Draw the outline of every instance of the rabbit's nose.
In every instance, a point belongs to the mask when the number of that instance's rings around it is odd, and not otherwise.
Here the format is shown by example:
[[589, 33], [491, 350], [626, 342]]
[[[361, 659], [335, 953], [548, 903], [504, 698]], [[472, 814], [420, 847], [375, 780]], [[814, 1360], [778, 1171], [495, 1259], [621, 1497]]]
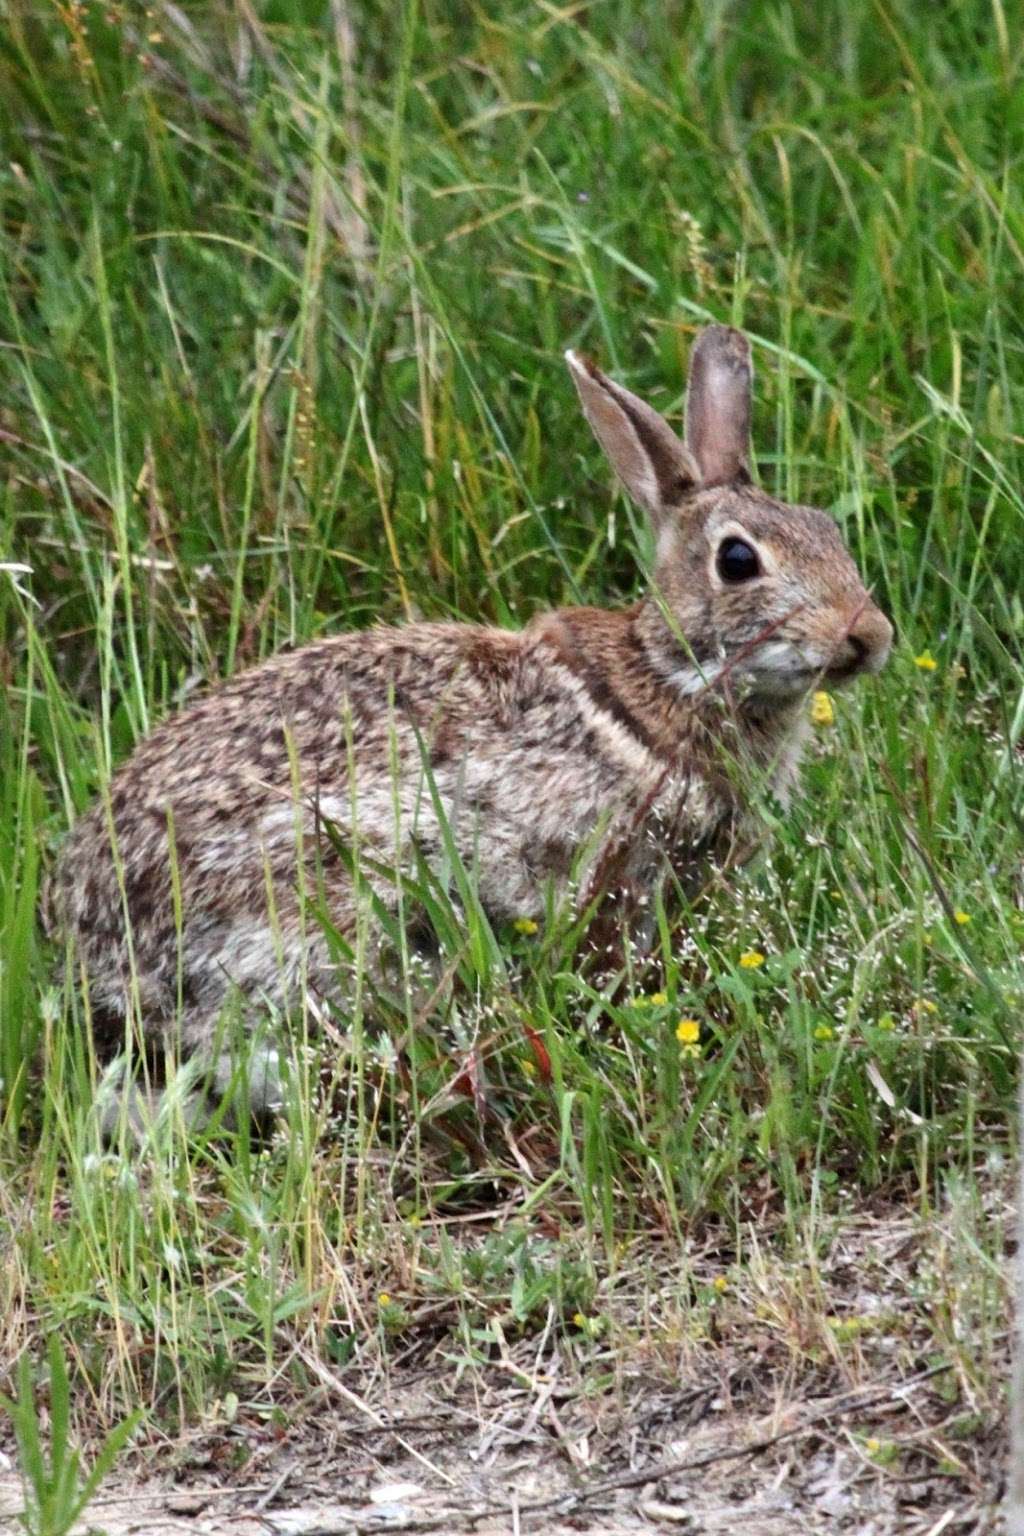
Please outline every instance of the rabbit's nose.
[[861, 672], [879, 672], [887, 660], [893, 642], [893, 626], [885, 615], [872, 603], [868, 603], [855, 617], [845, 637], [844, 653], [837, 657], [838, 664], [847, 675], [854, 675]]

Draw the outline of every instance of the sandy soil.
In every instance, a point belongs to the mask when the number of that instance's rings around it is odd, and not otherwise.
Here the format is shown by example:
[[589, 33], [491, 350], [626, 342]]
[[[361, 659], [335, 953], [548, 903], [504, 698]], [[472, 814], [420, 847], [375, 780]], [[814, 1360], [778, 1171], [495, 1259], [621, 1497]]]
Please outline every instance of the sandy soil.
[[[642, 1531], [730, 1533], [745, 1526], [754, 1536], [825, 1532], [878, 1536], [933, 1536], [996, 1532], [1001, 1453], [998, 1441], [974, 1444], [958, 1468], [932, 1454], [947, 1414], [937, 1375], [815, 1399], [796, 1392], [787, 1404], [728, 1406], [718, 1391], [696, 1382], [672, 1392], [633, 1381], [626, 1402], [562, 1400], [553, 1383], [509, 1386], [505, 1380], [455, 1391], [440, 1371], [389, 1383], [386, 1407], [367, 1402], [364, 1414], [330, 1407], [291, 1432], [269, 1432], [265, 1425], [238, 1423], [215, 1435], [197, 1436], [177, 1450], [178, 1470], [129, 1485], [112, 1476], [78, 1527], [125, 1536], [344, 1536], [370, 1532], [471, 1531], [486, 1536], [522, 1532], [591, 1533], [613, 1536]], [[15, 1529], [22, 1494], [10, 1454], [0, 1462], [0, 1529]], [[865, 1434], [902, 1447], [899, 1469], [879, 1467], [865, 1449]], [[921, 1445], [917, 1467], [910, 1447]]]
[[[686, 1311], [658, 1316], [659, 1299], [683, 1294], [668, 1253], [655, 1255], [664, 1286], [655, 1297], [627, 1285], [609, 1304], [617, 1334], [585, 1352], [554, 1331], [522, 1338], [458, 1374], [451, 1335], [418, 1329], [369, 1371], [333, 1369], [297, 1342], [307, 1388], [286, 1408], [265, 1400], [265, 1383], [256, 1381], [252, 1404], [224, 1412], [212, 1403], [207, 1422], [175, 1440], [136, 1446], [104, 1484], [79, 1528], [120, 1536], [341, 1536], [385, 1532], [623, 1536], [642, 1531], [773, 1536], [988, 1536], [1003, 1529], [997, 1512], [1005, 1464], [1004, 1398], [1009, 1346], [1008, 1313], [971, 1311], [972, 1264], [956, 1210], [934, 1213], [926, 1223], [901, 1210], [863, 1211], [841, 1222], [829, 1253], [815, 1263], [811, 1282], [791, 1263], [733, 1278], [710, 1334], [685, 1343]], [[7, 1424], [0, 1420], [0, 1533], [15, 1532], [23, 1498]], [[987, 1194], [984, 1218], [1012, 1231], [1009, 1181]], [[841, 1348], [832, 1330], [837, 1322], [853, 1330]], [[701, 1271], [702, 1256], [689, 1253], [688, 1274]], [[708, 1273], [720, 1272], [721, 1255], [707, 1255]]]

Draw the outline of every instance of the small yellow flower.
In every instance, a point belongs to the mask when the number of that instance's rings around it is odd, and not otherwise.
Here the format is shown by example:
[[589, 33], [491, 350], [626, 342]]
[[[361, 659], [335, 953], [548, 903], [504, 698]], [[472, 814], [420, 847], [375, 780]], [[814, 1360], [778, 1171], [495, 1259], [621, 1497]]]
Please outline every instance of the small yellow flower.
[[815, 691], [812, 697], [810, 715], [813, 724], [819, 727], [831, 727], [835, 722], [835, 712], [832, 700], [829, 694], [824, 691]]
[[739, 958], [739, 964], [741, 968], [752, 970], [757, 969], [764, 965], [766, 958], [764, 954], [755, 950], [751, 950], [743, 953]]
[[649, 1000], [650, 1006], [657, 1007], [665, 1006], [668, 1000], [666, 992], [661, 991], [650, 994]]
[[676, 1037], [681, 1045], [690, 1045], [695, 1044], [700, 1040], [701, 1027], [699, 1021], [689, 1018], [683, 1018], [678, 1023], [675, 1031]]
[[957, 925], [964, 926], [968, 925], [972, 920], [971, 915], [965, 911], [961, 910], [954, 911], [954, 920]]
[[712, 1288], [720, 1294], [725, 1292], [728, 1288], [728, 1281], [726, 1276], [720, 1274], [716, 1276], [712, 1282]]
[[819, 1040], [824, 1041], [834, 1038], [834, 1031], [833, 1027], [825, 1023], [821, 1023], [814, 1029], [814, 1037]]
[[914, 658], [915, 665], [922, 670], [930, 672], [936, 670], [938, 664], [935, 658], [931, 655], [930, 650], [926, 649]]
[[573, 1316], [572, 1320], [575, 1326], [580, 1329], [586, 1329], [588, 1324], [588, 1320], [582, 1312], [577, 1311]]
[[877, 1455], [881, 1448], [881, 1441], [874, 1437], [868, 1437], [864, 1443], [864, 1448], [867, 1453], [872, 1456]]
[[529, 1077], [534, 1077], [536, 1073], [536, 1065], [534, 1061], [528, 1058], [524, 1058], [520, 1060], [520, 1066], [524, 1074]]
[[513, 927], [519, 933], [528, 936], [532, 936], [538, 932], [539, 924], [534, 920], [527, 917], [522, 917], [515, 920]]
[[938, 1013], [938, 1007], [936, 1003], [930, 999], [919, 997], [914, 1000], [913, 1009], [916, 1013], [923, 1014], [934, 1015]]
[[393, 1300], [389, 1292], [383, 1291], [378, 1296], [377, 1300], [379, 1306], [383, 1308], [389, 1306]]

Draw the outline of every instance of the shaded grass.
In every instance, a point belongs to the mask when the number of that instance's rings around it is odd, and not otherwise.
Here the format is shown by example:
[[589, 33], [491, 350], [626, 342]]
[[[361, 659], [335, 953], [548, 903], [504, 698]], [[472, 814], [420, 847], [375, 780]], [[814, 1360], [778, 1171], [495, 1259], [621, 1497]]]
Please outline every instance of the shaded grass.
[[[1021, 585], [1022, 40], [997, 2], [936, 10], [914, 5], [504, 6], [499, 15], [447, 7], [276, 3], [245, 20], [213, 3], [189, 13], [14, 6], [0, 49], [3, 229], [0, 553], [32, 574], [0, 573], [0, 1072], [3, 1078], [4, 1359], [59, 1326], [101, 1419], [140, 1399], [158, 1421], [182, 1420], [238, 1385], [263, 1406], [311, 1387], [304, 1351], [337, 1364], [386, 1358], [413, 1304], [429, 1298], [470, 1360], [495, 1348], [495, 1328], [564, 1325], [652, 1228], [681, 1244], [710, 1226], [734, 1254], [767, 1209], [794, 1251], [822, 1251], [848, 1202], [896, 1189], [927, 1217], [951, 1168], [969, 1184], [1007, 1132], [1020, 1001]], [[818, 732], [800, 798], [759, 866], [715, 885], [682, 923], [661, 914], [656, 955], [611, 1004], [577, 971], [565, 926], [501, 936], [501, 964], [471, 907], [460, 989], [418, 1027], [396, 1006], [391, 1038], [329, 1020], [326, 1082], [303, 1054], [282, 1135], [260, 1148], [243, 1131], [190, 1149], [173, 1112], [143, 1165], [101, 1145], [91, 1109], [97, 1074], [70, 956], [65, 983], [33, 919], [41, 879], [61, 835], [143, 731], [201, 685], [312, 635], [418, 615], [516, 623], [557, 602], [626, 600], [636, 588], [646, 537], [599, 462], [559, 359], [568, 344], [593, 349], [632, 386], [675, 415], [689, 340], [707, 317], [742, 323], [755, 341], [759, 470], [768, 489], [831, 508], [901, 637], [885, 678], [837, 701], [837, 726]], [[449, 1240], [443, 1220], [492, 1205], [497, 1218], [476, 1242]], [[683, 1014], [701, 1022], [703, 1056], [681, 1055], [674, 1027]]]

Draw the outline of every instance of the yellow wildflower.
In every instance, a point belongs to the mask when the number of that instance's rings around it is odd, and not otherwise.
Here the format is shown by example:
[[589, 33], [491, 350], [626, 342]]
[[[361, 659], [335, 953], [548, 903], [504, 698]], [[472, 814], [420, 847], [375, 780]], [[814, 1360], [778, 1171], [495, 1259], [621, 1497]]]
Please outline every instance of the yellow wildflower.
[[931, 655], [930, 650], [926, 649], [914, 658], [915, 665], [922, 670], [930, 672], [936, 670], [938, 664], [935, 658]]
[[970, 914], [962, 910], [958, 910], [954, 912], [954, 919], [955, 923], [961, 926], [965, 926], [970, 923], [972, 919]]
[[522, 917], [515, 920], [513, 927], [519, 933], [528, 936], [535, 935], [538, 931], [539, 926], [536, 921], [528, 917]]
[[814, 1037], [819, 1040], [824, 1041], [834, 1038], [834, 1029], [829, 1025], [825, 1023], [821, 1023], [814, 1029]]
[[650, 994], [649, 1001], [650, 1005], [654, 1007], [660, 1007], [666, 1005], [668, 1000], [666, 992], [661, 991]]
[[700, 1022], [690, 1018], [683, 1018], [678, 1023], [675, 1031], [676, 1037], [681, 1045], [692, 1045], [699, 1041], [701, 1030]]
[[820, 690], [813, 693], [811, 704], [810, 715], [813, 724], [819, 727], [831, 727], [835, 722], [835, 713], [832, 699], [827, 692]]
[[760, 951], [752, 950], [743, 953], [739, 958], [739, 964], [741, 968], [752, 970], [757, 969], [764, 965], [766, 957]]
[[877, 1455], [881, 1448], [881, 1441], [874, 1437], [868, 1437], [864, 1443], [864, 1448], [867, 1453], [872, 1456]]
[[588, 1324], [588, 1320], [582, 1312], [577, 1311], [573, 1316], [572, 1320], [575, 1326], [580, 1329], [586, 1329]]
[[728, 1281], [726, 1276], [720, 1274], [716, 1276], [712, 1282], [713, 1289], [720, 1294], [725, 1292], [728, 1288]]
[[391, 1294], [383, 1290], [378, 1296], [378, 1305], [383, 1308], [388, 1306], [391, 1304], [392, 1300]]
[[920, 1014], [936, 1015], [938, 1011], [938, 1007], [936, 1003], [930, 999], [919, 997], [914, 1000], [913, 1010]]

